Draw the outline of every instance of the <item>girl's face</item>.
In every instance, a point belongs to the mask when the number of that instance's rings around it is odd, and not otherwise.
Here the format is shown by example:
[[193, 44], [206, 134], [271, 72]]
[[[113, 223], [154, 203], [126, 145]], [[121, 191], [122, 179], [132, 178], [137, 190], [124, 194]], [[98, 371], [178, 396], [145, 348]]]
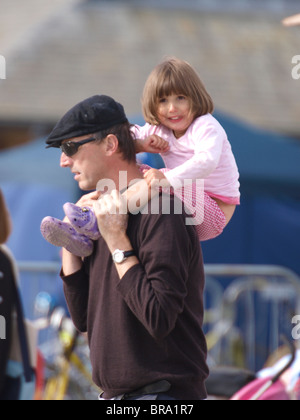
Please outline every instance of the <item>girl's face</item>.
[[194, 117], [191, 113], [191, 108], [189, 99], [183, 95], [173, 94], [159, 99], [157, 113], [160, 123], [166, 127], [172, 130], [176, 138], [180, 138], [184, 135], [194, 120]]

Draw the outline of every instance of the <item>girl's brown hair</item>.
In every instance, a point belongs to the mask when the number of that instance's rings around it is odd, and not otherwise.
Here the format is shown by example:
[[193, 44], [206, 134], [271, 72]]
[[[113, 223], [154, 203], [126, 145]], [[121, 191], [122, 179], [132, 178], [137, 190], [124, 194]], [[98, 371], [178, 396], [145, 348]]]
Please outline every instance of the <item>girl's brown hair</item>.
[[0, 244], [4, 244], [7, 240], [10, 234], [11, 230], [11, 221], [7, 207], [1, 190], [0, 188]]
[[196, 72], [190, 64], [184, 61], [172, 57], [167, 59], [153, 69], [145, 85], [142, 100], [142, 105], [145, 121], [153, 125], [160, 125], [157, 110], [158, 104], [160, 99], [173, 94], [181, 94], [187, 97], [191, 103], [191, 113], [197, 118], [213, 112], [214, 108], [213, 101], [200, 78]]

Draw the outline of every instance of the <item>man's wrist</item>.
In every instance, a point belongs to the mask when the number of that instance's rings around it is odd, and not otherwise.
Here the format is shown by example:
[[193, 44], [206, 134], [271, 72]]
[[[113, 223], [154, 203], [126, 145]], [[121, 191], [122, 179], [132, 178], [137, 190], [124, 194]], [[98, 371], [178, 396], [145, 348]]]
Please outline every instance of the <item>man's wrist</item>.
[[78, 271], [82, 268], [83, 262], [81, 258], [76, 256], [75, 256], [65, 249], [63, 247], [62, 252], [62, 269], [64, 273], [65, 276], [69, 276]]
[[135, 251], [134, 250], [126, 251], [117, 249], [113, 252], [112, 256], [113, 260], [116, 264], [121, 264], [125, 262], [128, 258], [132, 257], [136, 257]]
[[125, 258], [120, 264], [113, 256], [113, 254], [118, 250], [125, 251], [125, 252], [134, 250], [129, 239], [127, 235], [124, 236], [120, 236], [117, 238], [115, 238], [107, 243], [108, 246], [112, 255], [112, 258], [114, 262], [120, 279], [122, 279], [129, 269], [138, 264], [139, 264], [139, 261], [136, 255], [132, 255], [132, 256]]
[[121, 234], [116, 237], [113, 237], [107, 238], [106, 242], [109, 249], [112, 254], [116, 249], [119, 249], [127, 251], [132, 249], [132, 246], [130, 241], [127, 235], [125, 234]]

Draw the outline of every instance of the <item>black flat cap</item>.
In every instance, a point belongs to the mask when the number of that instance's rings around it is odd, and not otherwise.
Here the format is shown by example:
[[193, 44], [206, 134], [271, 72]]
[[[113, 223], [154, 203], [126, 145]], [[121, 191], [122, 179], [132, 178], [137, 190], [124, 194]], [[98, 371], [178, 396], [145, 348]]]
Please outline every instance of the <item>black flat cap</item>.
[[56, 125], [46, 141], [47, 148], [54, 147], [60, 147], [62, 141], [83, 136], [105, 130], [116, 125], [124, 123], [128, 121], [122, 105], [118, 103], [111, 97], [104, 95], [96, 95], [81, 102], [68, 111], [60, 121]]

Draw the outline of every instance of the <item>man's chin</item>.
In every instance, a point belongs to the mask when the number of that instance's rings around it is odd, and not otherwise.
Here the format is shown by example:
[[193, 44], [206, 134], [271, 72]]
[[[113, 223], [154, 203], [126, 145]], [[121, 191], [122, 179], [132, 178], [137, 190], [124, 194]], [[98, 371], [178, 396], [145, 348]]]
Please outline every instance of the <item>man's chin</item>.
[[78, 181], [78, 186], [80, 190], [85, 191], [87, 192], [92, 191], [96, 189], [96, 186], [95, 186], [90, 183], [83, 181]]

